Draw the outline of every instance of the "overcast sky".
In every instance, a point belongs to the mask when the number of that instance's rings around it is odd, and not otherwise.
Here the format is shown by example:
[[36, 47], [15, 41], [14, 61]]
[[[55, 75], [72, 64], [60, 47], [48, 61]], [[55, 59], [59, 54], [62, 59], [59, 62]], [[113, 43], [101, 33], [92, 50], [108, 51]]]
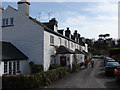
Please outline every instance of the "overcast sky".
[[[59, 29], [65, 28], [69, 26], [73, 33], [75, 31], [73, 30], [78, 30], [82, 37], [91, 38], [95, 38], [97, 39], [99, 34], [105, 34], [107, 33], [111, 35], [111, 38], [118, 38], [118, 4], [117, 0], [114, 0], [114, 2], [107, 1], [103, 2], [96, 1], [94, 2], [87, 2], [89, 1], [81, 2], [65, 2], [62, 0], [64, 2], [31, 2], [30, 9], [30, 15], [35, 18], [36, 18], [41, 21], [45, 21], [45, 22], [49, 20], [48, 13], [51, 12], [51, 18], [55, 17], [57, 20], [59, 24]], [[13, 6], [13, 7], [17, 8], [17, 4], [12, 2], [3, 2], [2, 4], [5, 8], [9, 5]], [[40, 13], [42, 14], [37, 14]], [[40, 15], [40, 19], [39, 17]]]

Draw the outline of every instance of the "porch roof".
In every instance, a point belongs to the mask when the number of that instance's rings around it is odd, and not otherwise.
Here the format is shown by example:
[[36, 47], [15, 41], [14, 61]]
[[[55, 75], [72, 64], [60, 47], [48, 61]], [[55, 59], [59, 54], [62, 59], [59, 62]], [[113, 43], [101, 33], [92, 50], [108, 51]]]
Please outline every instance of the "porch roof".
[[26, 60], [29, 58], [25, 55], [18, 49], [12, 44], [9, 42], [0, 42], [0, 60], [5, 61], [18, 60]]
[[75, 53], [78, 54], [84, 54], [84, 53], [77, 49], [75, 49]]
[[73, 51], [69, 49], [64, 46], [59, 46], [59, 48], [58, 48], [56, 53], [59, 54], [74, 54], [74, 52]]
[[89, 53], [83, 50], [83, 52], [85, 55], [89, 55], [87, 54]]

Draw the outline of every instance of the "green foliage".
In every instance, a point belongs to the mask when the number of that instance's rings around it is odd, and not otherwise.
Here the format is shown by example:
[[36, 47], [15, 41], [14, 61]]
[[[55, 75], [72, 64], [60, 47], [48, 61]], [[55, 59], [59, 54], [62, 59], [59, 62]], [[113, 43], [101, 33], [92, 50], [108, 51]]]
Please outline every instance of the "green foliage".
[[31, 73], [33, 74], [43, 71], [43, 66], [41, 65], [37, 65], [33, 63], [35, 62], [31, 62], [29, 63], [31, 68]]
[[110, 56], [111, 56], [120, 54], [120, 48], [112, 48], [109, 50]]
[[72, 70], [73, 72], [76, 71], [80, 70], [80, 64], [75, 64], [77, 65], [73, 64], [72, 67], [73, 69]]
[[67, 67], [59, 67], [59, 68], [46, 71], [44, 71], [34, 74], [21, 75], [11, 76], [4, 76], [2, 77], [3, 83], [2, 82], [3, 86], [3, 89], [16, 89], [14, 90], [20, 89], [18, 90], [28, 89], [40, 87], [51, 84], [53, 82], [61, 78], [65, 77], [65, 76], [67, 73]]
[[61, 66], [57, 64], [51, 64], [49, 69], [52, 70], [50, 69], [55, 69]]

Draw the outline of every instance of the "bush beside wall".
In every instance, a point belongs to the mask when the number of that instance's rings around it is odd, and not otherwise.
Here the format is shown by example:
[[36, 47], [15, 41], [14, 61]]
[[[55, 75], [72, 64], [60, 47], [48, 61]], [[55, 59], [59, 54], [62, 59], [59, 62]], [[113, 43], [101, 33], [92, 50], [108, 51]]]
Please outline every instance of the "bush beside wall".
[[35, 62], [31, 62], [29, 63], [31, 68], [31, 73], [33, 74], [38, 73], [42, 71], [43, 71], [43, 65], [38, 65], [33, 63]]
[[33, 88], [40, 87], [47, 85], [48, 85], [53, 82], [61, 78], [65, 77], [65, 76], [67, 73], [67, 67], [59, 67], [59, 68], [51, 70], [39, 72], [39, 73], [27, 75], [29, 74], [26, 75], [22, 75], [10, 76], [4, 76], [2, 77], [3, 83], [2, 82], [3, 86], [3, 90], [6, 89], [4, 90], [12, 89], [16, 89], [14, 90], [21, 89], [29, 89]]
[[57, 64], [51, 64], [49, 69], [52, 70], [50, 69], [55, 69], [61, 66]]

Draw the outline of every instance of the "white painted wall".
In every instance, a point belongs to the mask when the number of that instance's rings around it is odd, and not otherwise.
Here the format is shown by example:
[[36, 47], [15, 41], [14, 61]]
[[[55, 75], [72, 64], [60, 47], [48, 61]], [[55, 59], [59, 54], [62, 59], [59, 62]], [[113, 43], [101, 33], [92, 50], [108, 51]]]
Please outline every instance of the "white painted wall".
[[78, 61], [78, 64], [82, 63], [83, 61], [84, 63], [84, 56], [86, 55], [82, 54], [76, 54], [76, 57]]
[[[60, 57], [62, 56], [66, 56], [66, 65], [69, 66], [70, 65], [72, 69], [73, 56], [75, 54], [63, 54], [65, 55], [61, 54], [57, 54], [56, 59], [56, 64], [59, 64], [60, 66]], [[69, 61], [68, 59], [69, 57]]]
[[26, 74], [31, 73], [30, 66], [28, 60], [21, 60], [20, 63], [20, 69], [22, 74]]
[[118, 37], [120, 40], [120, 0], [118, 3]]
[[4, 62], [0, 62], [0, 75], [1, 77], [4, 72]]
[[[21, 13], [21, 11], [17, 11], [10, 7], [8, 7], [3, 13], [3, 17], [1, 18], [9, 18], [13, 17], [14, 19], [14, 26], [10, 27], [4, 27], [2, 31], [3, 37], [3, 41], [7, 41], [12, 43], [14, 45], [20, 50], [27, 56], [29, 57], [29, 60], [27, 61], [34, 61], [36, 65], [37, 64], [41, 64], [45, 67], [44, 68], [45, 71], [49, 69], [50, 63], [50, 56], [55, 52], [55, 48], [52, 46], [50, 46], [50, 35], [53, 35], [54, 37], [54, 45], [59, 46], [60, 46], [60, 42], [59, 38], [61, 38], [61, 45], [64, 45], [65, 47], [65, 40], [67, 41], [67, 46], [66, 46], [68, 49], [68, 40], [66, 40], [67, 39], [55, 35], [48, 32], [44, 31], [43, 27], [42, 27], [31, 20], [29, 18], [25, 13]], [[71, 46], [71, 41], [69, 41], [70, 45], [69, 46], [73, 51], [77, 48], [78, 49], [80, 49], [80, 45], [76, 44], [73, 42], [72, 42], [74, 45], [73, 49]], [[82, 46], [83, 48], [81, 49], [86, 49]]]
[[[58, 47], [60, 46], [60, 37], [61, 39], [61, 45], [62, 45], [74, 51], [76, 50], [74, 49], [76, 49], [80, 50], [82, 47], [82, 50], [85, 50], [85, 47], [84, 46], [80, 46], [80, 45], [75, 43], [71, 41], [69, 41], [67, 39], [57, 36], [48, 32], [44, 31], [44, 69], [45, 71], [49, 69], [50, 63], [50, 56], [55, 54], [56, 52], [55, 47], [54, 46], [50, 46], [50, 35], [54, 36], [54, 45]], [[60, 62], [60, 56], [62, 55], [57, 55], [56, 58], [57, 64], [60, 64], [59, 60]], [[70, 58], [71, 63], [69, 62], [71, 65], [72, 63], [72, 59], [73, 59], [70, 54], [67, 55], [66, 53], [65, 56]], [[80, 62], [83, 62], [84, 58], [84, 55], [79, 55], [79, 59], [80, 58], [82, 57], [82, 61], [81, 59]], [[72, 49], [71, 44], [72, 42], [74, 47]], [[65, 45], [65, 41], [67, 41], [67, 45]], [[68, 46], [68, 42], [69, 42], [69, 44]]]
[[14, 19], [14, 26], [10, 27], [4, 27], [2, 31], [3, 37], [3, 41], [7, 41], [12, 43], [14, 45], [20, 50], [27, 56], [29, 57], [29, 61], [34, 61], [36, 65], [37, 64], [43, 64], [43, 38], [44, 36], [43, 31], [43, 27], [42, 27], [31, 20], [30, 21], [29, 17], [24, 14], [9, 7], [3, 12], [3, 18], [8, 18], [13, 17]]

